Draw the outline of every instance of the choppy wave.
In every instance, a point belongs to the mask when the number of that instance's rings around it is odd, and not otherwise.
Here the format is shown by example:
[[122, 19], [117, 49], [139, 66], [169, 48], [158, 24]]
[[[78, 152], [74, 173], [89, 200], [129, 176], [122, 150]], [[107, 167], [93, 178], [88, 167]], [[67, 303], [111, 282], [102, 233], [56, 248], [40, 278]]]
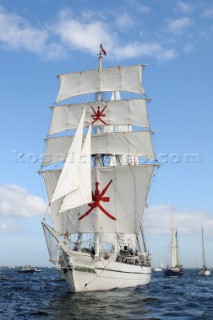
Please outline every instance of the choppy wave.
[[52, 268], [43, 268], [42, 272], [33, 274], [19, 274], [16, 269], [1, 268], [0, 279], [0, 319], [5, 320], [14, 320], [18, 319], [22, 320], [81, 320], [119, 320], [123, 319], [128, 320], [146, 319], [151, 320], [173, 320], [177, 319], [186, 320], [209, 320], [213, 319], [213, 296], [212, 292], [213, 284], [213, 276], [207, 277], [199, 277], [196, 270], [190, 269], [186, 270], [185, 275], [179, 278], [165, 278], [161, 272], [153, 273], [152, 281], [148, 286], [125, 289], [116, 289], [111, 291], [103, 292], [71, 293], [65, 281], [61, 281], [58, 271]]

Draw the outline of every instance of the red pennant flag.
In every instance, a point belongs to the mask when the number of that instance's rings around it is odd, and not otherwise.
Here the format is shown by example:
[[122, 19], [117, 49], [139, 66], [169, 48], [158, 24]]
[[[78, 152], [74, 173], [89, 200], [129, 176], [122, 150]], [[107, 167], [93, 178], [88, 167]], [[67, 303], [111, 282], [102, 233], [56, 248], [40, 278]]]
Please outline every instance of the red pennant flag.
[[104, 55], [106, 56], [107, 53], [103, 47], [101, 43], [100, 48], [101, 50]]

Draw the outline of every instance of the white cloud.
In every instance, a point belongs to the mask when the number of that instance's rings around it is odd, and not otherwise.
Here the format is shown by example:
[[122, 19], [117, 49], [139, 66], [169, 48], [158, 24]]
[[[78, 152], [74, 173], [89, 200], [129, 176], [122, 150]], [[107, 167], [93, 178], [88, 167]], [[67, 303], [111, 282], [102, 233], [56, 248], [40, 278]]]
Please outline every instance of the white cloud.
[[143, 5], [140, 0], [139, 1], [137, 0], [126, 0], [126, 6], [133, 7], [135, 10], [136, 8], [136, 11], [142, 14], [146, 13], [150, 13], [152, 11], [150, 7]]
[[14, 14], [7, 14], [0, 6], [0, 26], [1, 24], [0, 33], [0, 40], [6, 44], [10, 47], [16, 48], [18, 49], [22, 47], [28, 50], [33, 51], [38, 53], [44, 45], [46, 41], [48, 36], [46, 32], [38, 30], [29, 26], [26, 21], [20, 17]]
[[[212, 236], [213, 218], [209, 215], [204, 212], [197, 211], [193, 212], [180, 211], [176, 210], [175, 215], [176, 224], [179, 231], [184, 234], [200, 234], [201, 226], [203, 224], [205, 229], [205, 233]], [[171, 221], [171, 206], [167, 205], [160, 205], [156, 206], [150, 206], [148, 212], [147, 227], [151, 228], [152, 233], [159, 234], [166, 234], [170, 233]]]
[[8, 13], [0, 6], [0, 41], [4, 46], [8, 50], [17, 50], [24, 49], [42, 56], [45, 55], [49, 58], [55, 59], [60, 55], [64, 56], [65, 54], [64, 50], [59, 44], [53, 43], [48, 44], [49, 36], [48, 30], [44, 28], [42, 29], [38, 29], [29, 25], [27, 21], [21, 17], [17, 15]]
[[72, 49], [88, 50], [93, 53], [97, 53], [97, 49], [102, 42], [108, 49], [112, 48], [113, 44], [113, 34], [109, 30], [108, 25], [100, 21], [96, 21], [84, 23], [80, 21], [73, 19], [70, 17], [65, 18], [63, 13], [58, 23], [54, 26], [54, 30], [56, 34], [60, 37], [61, 41], [67, 46]]
[[0, 185], [0, 216], [2, 223], [3, 228], [7, 228], [7, 222], [11, 219], [26, 218], [30, 218], [40, 216], [45, 212], [46, 206], [45, 202], [40, 198], [29, 193], [27, 190], [16, 185]]
[[[97, 53], [97, 49], [100, 43], [103, 43], [104, 47], [108, 53], [111, 51], [111, 56], [113, 59], [115, 55], [118, 58], [129, 58], [141, 56], [148, 56], [156, 58], [159, 60], [168, 60], [173, 59], [176, 55], [175, 50], [171, 49], [167, 49], [157, 43], [130, 43], [124, 46], [120, 45], [117, 40], [116, 42], [117, 37], [115, 34], [113, 38], [113, 32], [111, 31], [109, 26], [102, 22], [96, 21], [89, 23], [82, 23], [70, 17], [65, 19], [63, 14], [63, 19], [60, 20], [55, 29], [57, 33], [61, 38], [64, 43], [73, 49], [73, 48], [82, 50], [86, 49], [93, 53]], [[123, 26], [125, 20], [125, 16], [120, 16], [116, 22], [119, 23]], [[128, 20], [128, 24], [132, 24], [131, 20]], [[85, 39], [85, 34], [87, 35]]]
[[[127, 12], [116, 16], [115, 20], [109, 22], [107, 14], [99, 20], [93, 16], [88, 11], [82, 12], [82, 16], [77, 19], [70, 10], [64, 10], [60, 12], [58, 18], [52, 23], [42, 28], [37, 28], [31, 25], [24, 19], [18, 15], [7, 13], [0, 5], [0, 42], [4, 49], [11, 50], [25, 50], [39, 55], [43, 58], [54, 60], [63, 58], [74, 50], [88, 51], [95, 55], [101, 42], [108, 53], [109, 59], [120, 58], [132, 58], [142, 56], [152, 57], [160, 61], [173, 59], [178, 55], [175, 49], [154, 41], [139, 43], [130, 42], [122, 46], [119, 31], [134, 24], [134, 22]], [[190, 24], [190, 20], [186, 18], [172, 21], [169, 25], [170, 31], [179, 33]]]
[[[88, 50], [92, 53], [97, 53], [97, 48], [101, 42], [108, 53], [110, 53], [109, 57], [114, 58], [132, 58], [140, 56], [147, 56], [155, 58], [159, 60], [170, 60], [177, 56], [176, 50], [164, 48], [161, 44], [153, 42], [147, 42], [142, 44], [138, 43], [130, 43], [124, 46], [120, 45], [118, 39], [118, 35], [110, 27], [110, 25], [99, 21], [87, 22], [83, 23], [72, 18], [71, 14], [67, 11], [63, 11], [60, 15], [59, 23], [53, 28], [64, 44], [72, 50], [73, 48], [79, 50]], [[118, 17], [116, 21], [123, 28], [125, 24], [125, 19], [127, 19], [127, 25], [131, 25], [133, 22], [129, 16], [125, 14]]]
[[187, 3], [180, 1], [178, 4], [178, 6], [179, 10], [183, 13], [190, 13], [192, 11], [192, 7]]
[[118, 47], [114, 49], [115, 53], [116, 56], [120, 58], [130, 58], [134, 57], [143, 56], [153, 57], [160, 61], [166, 60], [170, 60], [176, 57], [177, 53], [174, 49], [170, 49], [164, 48], [161, 44], [152, 42], [146, 42], [142, 43], [132, 43], [124, 46]]
[[0, 230], [4, 232], [11, 232], [13, 233], [21, 230], [20, 226], [21, 225], [17, 224], [17, 221], [13, 219], [10, 219], [6, 221], [1, 221], [3, 219], [0, 219], [0, 226]]
[[205, 10], [204, 10], [202, 14], [203, 17], [209, 18], [213, 17], [213, 8], [209, 8]]
[[181, 35], [192, 23], [191, 19], [190, 19], [186, 17], [182, 17], [184, 18], [177, 19], [170, 22], [169, 21], [168, 27], [167, 27], [170, 32], [177, 35]]
[[120, 29], [124, 30], [128, 29], [134, 25], [134, 21], [133, 20], [128, 13], [124, 13], [122, 14], [117, 16], [116, 19], [116, 24]]

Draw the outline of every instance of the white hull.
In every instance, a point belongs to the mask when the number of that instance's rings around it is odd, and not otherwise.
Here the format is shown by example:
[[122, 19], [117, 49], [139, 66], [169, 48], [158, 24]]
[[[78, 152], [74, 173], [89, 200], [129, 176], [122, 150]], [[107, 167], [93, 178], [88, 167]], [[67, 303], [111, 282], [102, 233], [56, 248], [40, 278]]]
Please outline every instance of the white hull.
[[163, 269], [159, 267], [155, 267], [153, 270], [156, 272], [160, 272], [164, 270]]
[[201, 269], [198, 273], [198, 275], [205, 276], [209, 276], [211, 272], [209, 271], [211, 270], [207, 270]]
[[110, 290], [116, 288], [121, 288], [134, 287], [140, 285], [146, 285], [150, 282], [151, 278], [151, 267], [141, 267], [140, 265], [136, 265], [125, 263], [118, 262], [110, 260], [95, 258], [85, 253], [71, 252], [69, 256], [69, 267], [63, 267], [64, 276], [66, 280], [70, 287], [71, 291], [78, 292], [92, 291], [103, 290]]

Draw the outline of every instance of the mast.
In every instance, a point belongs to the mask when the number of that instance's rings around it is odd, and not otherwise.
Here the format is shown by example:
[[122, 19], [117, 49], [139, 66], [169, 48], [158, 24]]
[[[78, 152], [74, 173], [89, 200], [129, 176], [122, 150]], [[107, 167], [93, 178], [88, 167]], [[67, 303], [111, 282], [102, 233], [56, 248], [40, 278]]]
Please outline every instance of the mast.
[[[100, 50], [98, 56], [99, 56], [98, 61], [98, 70], [101, 70], [103, 65], [103, 57], [102, 48], [102, 44], [100, 44]], [[97, 95], [97, 101], [101, 101], [102, 99], [102, 92], [99, 92], [95, 95]]]
[[145, 238], [143, 230], [142, 225], [140, 225], [141, 234], [142, 238], [144, 251], [147, 252], [146, 241], [145, 243]]
[[175, 209], [173, 208], [171, 208], [171, 241], [171, 267], [175, 267], [178, 263], [178, 255], [177, 238], [177, 232], [175, 224]]
[[98, 68], [99, 70], [102, 69], [103, 55], [102, 47], [103, 49], [102, 44], [100, 44], [100, 50], [98, 56], [99, 54], [99, 63]]
[[[99, 244], [100, 244], [99, 238], [99, 234], [97, 231], [94, 235], [94, 239], [95, 251], [96, 256], [99, 256], [100, 248]], [[98, 61], [98, 70], [101, 70], [103, 65], [103, 59], [102, 44], [100, 44], [100, 50], [98, 56], [99, 56]], [[94, 158], [94, 166], [101, 166], [103, 165], [102, 156], [101, 154], [96, 154]], [[93, 132], [95, 134], [100, 134], [103, 132], [103, 128], [101, 127], [94, 127]], [[99, 92], [97, 93], [96, 94], [96, 101], [102, 101], [103, 92]]]
[[207, 266], [206, 265], [205, 250], [204, 243], [203, 227], [203, 226], [204, 225], [201, 225], [202, 237], [202, 258], [203, 266]]
[[[103, 63], [103, 59], [102, 44], [100, 44], [100, 50], [98, 56], [98, 71], [102, 70]], [[100, 166], [104, 163], [102, 163], [102, 159], [101, 154], [96, 154], [94, 158], [94, 166]], [[96, 134], [101, 134], [103, 132], [103, 128], [101, 127], [94, 127], [93, 129], [93, 133]], [[103, 98], [103, 94], [102, 92], [98, 92], [94, 95], [96, 96], [96, 101], [101, 102]]]
[[177, 229], [175, 234], [176, 242], [176, 265], [179, 266], [178, 255], [178, 242]]

